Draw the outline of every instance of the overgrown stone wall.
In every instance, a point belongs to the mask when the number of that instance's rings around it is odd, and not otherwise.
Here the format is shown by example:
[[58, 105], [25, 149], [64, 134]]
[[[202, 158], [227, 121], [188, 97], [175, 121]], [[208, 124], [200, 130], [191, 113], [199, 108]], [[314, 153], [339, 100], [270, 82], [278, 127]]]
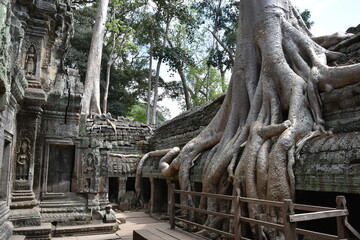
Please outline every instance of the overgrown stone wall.
[[148, 151], [148, 139], [153, 130], [145, 124], [121, 117], [114, 119], [110, 117], [106, 116], [99, 116], [92, 119], [87, 119], [86, 126], [86, 132], [81, 136], [96, 139], [100, 147], [109, 149], [111, 153], [126, 154], [142, 154]]
[[155, 150], [171, 148], [176, 146], [181, 147], [185, 145], [189, 141], [200, 133], [201, 130], [207, 126], [217, 112], [221, 105], [224, 98], [224, 94], [213, 101], [199, 107], [197, 107], [178, 116], [171, 120], [164, 123], [158, 127], [156, 129], [150, 139], [150, 150]]
[[[8, 239], [12, 234], [13, 225], [8, 220], [10, 210], [9, 207], [9, 196], [10, 187], [8, 183], [10, 179], [9, 169], [10, 171], [11, 144], [9, 140], [9, 136], [5, 136], [5, 127], [4, 121], [14, 119], [4, 111], [8, 102], [10, 94], [10, 65], [9, 56], [11, 36], [10, 35], [10, 12], [9, 14], [10, 6], [10, 0], [4, 0], [0, 2], [0, 210], [0, 239]], [[8, 119], [8, 117], [12, 118]]]
[[295, 166], [296, 186], [296, 190], [303, 190], [333, 192], [360, 193], [360, 134], [357, 132], [347, 133], [337, 134], [333, 136], [322, 136], [312, 140], [303, 148]]
[[[336, 89], [331, 92], [325, 92], [321, 94], [321, 96], [323, 103], [323, 113], [327, 126], [335, 132], [348, 132], [355, 131], [360, 129], [360, 83], [359, 83], [339, 89]], [[333, 65], [345, 65], [349, 64], [360, 63], [360, 24], [357, 28], [349, 28], [348, 32], [354, 34], [353, 36], [337, 45], [330, 48], [330, 50], [335, 50], [344, 54], [340, 59], [333, 63]]]
[[4, 110], [10, 90], [10, 81], [9, 77], [10, 67], [10, 56], [9, 52], [10, 48], [9, 49], [11, 39], [10, 34], [10, 23], [9, 25], [10, 15], [8, 10], [9, 8], [9, 0], [5, 0], [0, 2], [0, 59], [0, 111]]
[[[360, 172], [360, 140], [358, 139], [360, 128], [360, 83], [349, 86], [340, 89], [336, 89], [329, 93], [325, 92], [321, 94], [323, 105], [323, 115], [326, 122], [326, 128], [334, 133], [334, 135], [326, 135], [313, 139], [307, 143], [298, 156], [297, 163], [295, 166], [296, 184], [296, 190], [325, 191], [332, 191], [354, 193], [360, 193], [360, 179], [358, 176]], [[219, 98], [213, 102], [199, 108], [184, 113], [172, 120], [158, 127], [150, 139], [151, 149], [163, 149], [170, 148], [177, 146], [181, 147], [198, 134], [211, 120], [216, 113], [220, 106], [223, 98]], [[345, 54], [339, 59], [332, 64], [336, 65], [343, 65], [360, 62], [360, 26], [351, 30], [355, 34], [344, 43], [331, 48]], [[159, 158], [150, 158], [144, 163], [143, 174], [144, 177], [162, 178], [161, 173], [158, 169]], [[191, 170], [190, 177], [193, 182], [201, 182], [203, 155], [196, 160], [195, 165]]]

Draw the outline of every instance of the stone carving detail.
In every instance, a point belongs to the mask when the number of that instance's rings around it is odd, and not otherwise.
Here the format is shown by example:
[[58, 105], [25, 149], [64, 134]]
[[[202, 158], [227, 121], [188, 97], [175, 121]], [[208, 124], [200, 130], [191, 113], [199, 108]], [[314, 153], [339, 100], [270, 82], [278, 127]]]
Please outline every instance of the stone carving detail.
[[30, 141], [26, 138], [21, 141], [19, 146], [18, 147], [17, 155], [16, 160], [16, 180], [27, 180], [29, 179], [29, 175], [30, 155], [31, 155], [30, 148]]
[[47, 69], [50, 62], [51, 52], [50, 50], [51, 46], [49, 46], [43, 51], [45, 51], [43, 61], [42, 68]]
[[35, 77], [36, 71], [36, 59], [37, 61], [36, 53], [36, 49], [34, 45], [30, 45], [30, 46], [26, 54], [25, 71], [26, 77], [32, 79], [36, 78]]
[[88, 155], [84, 155], [83, 160], [83, 174], [86, 181], [85, 182], [85, 186], [84, 190], [87, 191], [91, 192], [95, 191], [96, 181], [95, 179], [96, 175], [96, 157], [91, 153], [86, 154]]

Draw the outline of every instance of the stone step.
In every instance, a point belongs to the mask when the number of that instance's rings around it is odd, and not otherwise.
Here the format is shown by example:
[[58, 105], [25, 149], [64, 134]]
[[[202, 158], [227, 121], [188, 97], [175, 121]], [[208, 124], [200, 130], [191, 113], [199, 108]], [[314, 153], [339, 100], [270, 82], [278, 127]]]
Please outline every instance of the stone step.
[[32, 191], [30, 190], [13, 190], [12, 194], [13, 193], [20, 193], [18, 194], [25, 193], [32, 193]]
[[36, 209], [15, 209], [10, 212], [9, 221], [11, 221], [15, 227], [20, 228], [20, 227], [35, 226], [41, 226], [41, 219], [40, 212]]
[[13, 235], [8, 239], [11, 240], [25, 240], [26, 236], [24, 235]]
[[62, 208], [50, 208], [41, 206], [41, 213], [61, 213], [78, 212], [86, 212], [86, 207], [80, 207], [72, 208], [74, 207]]
[[28, 201], [18, 201], [12, 202], [10, 208], [13, 209], [22, 209], [31, 208], [37, 205], [38, 205], [38, 201], [36, 200], [30, 200]]
[[40, 226], [20, 227], [14, 228], [13, 231], [14, 236], [18, 235], [25, 236], [26, 236], [26, 239], [35, 239], [50, 240], [51, 238], [51, 234], [52, 228], [51, 223], [45, 223]]
[[52, 236], [55, 237], [75, 236], [88, 235], [107, 234], [116, 232], [118, 228], [118, 224], [116, 223], [106, 223], [98, 222], [95, 224], [78, 225], [72, 226], [61, 226], [53, 227]]
[[35, 198], [34, 195], [22, 195], [14, 196], [13, 194], [12, 198], [12, 202], [26, 201], [30, 201], [34, 199]]
[[59, 212], [61, 213], [41, 213], [41, 217], [43, 222], [52, 222], [56, 221], [60, 222], [60, 219], [62, 222], [75, 221], [83, 221], [89, 219], [91, 219], [91, 215], [90, 213], [74, 212], [70, 213], [72, 212], [65, 213]]
[[58, 208], [75, 207], [79, 207], [84, 208], [84, 207], [86, 204], [86, 202], [74, 201], [55, 201], [57, 202], [51, 201], [41, 201], [40, 203], [40, 207], [43, 208]]
[[20, 196], [30, 196], [35, 197], [34, 193], [31, 191], [24, 191], [14, 190], [12, 193], [13, 198], [15, 195], [15, 197]]

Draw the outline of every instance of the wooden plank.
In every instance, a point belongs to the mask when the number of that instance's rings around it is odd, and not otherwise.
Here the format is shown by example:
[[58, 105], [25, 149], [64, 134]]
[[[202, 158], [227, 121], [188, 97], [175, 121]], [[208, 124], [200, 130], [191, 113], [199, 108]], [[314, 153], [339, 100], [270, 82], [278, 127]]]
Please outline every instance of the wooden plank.
[[315, 212], [319, 211], [323, 211], [336, 210], [336, 208], [323, 207], [310, 205], [299, 204], [295, 204], [294, 202], [294, 208], [295, 210], [306, 211]]
[[201, 196], [211, 197], [227, 200], [232, 200], [233, 198], [233, 196], [229, 195], [214, 194], [203, 192], [195, 192], [180, 190], [176, 190], [173, 192], [177, 193], [190, 195]]
[[345, 225], [350, 231], [353, 235], [359, 239], [360, 239], [360, 233], [355, 230], [348, 222], [349, 221], [345, 220]]
[[284, 199], [282, 211], [283, 211], [283, 216], [284, 232], [284, 236], [286, 240], [292, 240], [296, 239], [296, 235], [295, 230], [296, 228], [295, 223], [290, 222], [288, 218], [290, 216], [293, 214], [294, 214], [294, 208], [293, 203], [291, 199]]
[[226, 237], [234, 239], [234, 234], [233, 234], [216, 229], [208, 227], [204, 225], [199, 224], [189, 221], [179, 218], [175, 217], [176, 220], [181, 221], [187, 224], [199, 227], [199, 228], [207, 230], [213, 232], [217, 233]]
[[348, 211], [346, 210], [329, 210], [331, 211], [326, 211], [307, 213], [290, 215], [289, 217], [289, 221], [292, 222], [297, 222], [313, 220], [328, 218], [336, 217], [347, 216], [348, 215]]
[[240, 201], [245, 202], [257, 203], [266, 205], [276, 207], [282, 208], [283, 204], [283, 202], [273, 201], [260, 199], [250, 198], [240, 197]]
[[241, 226], [239, 220], [240, 215], [241, 217], [241, 212], [239, 196], [240, 196], [240, 190], [238, 187], [236, 190], [236, 193], [234, 197], [233, 202], [234, 216], [233, 227], [234, 231], [235, 239], [240, 239], [241, 237]]
[[323, 239], [328, 240], [338, 240], [339, 238], [337, 236], [323, 233], [310, 231], [308, 230], [296, 228], [296, 233], [301, 235], [314, 237]]
[[168, 237], [169, 238], [163, 238], [156, 234], [148, 230], [144, 229], [142, 230], [134, 230], [133, 233], [133, 240], [169, 240], [173, 239], [176, 240], [176, 238], [172, 238]]
[[175, 221], [174, 216], [175, 218], [175, 211], [174, 213], [175, 207], [174, 208], [175, 201], [174, 194], [175, 186], [173, 183], [170, 188], [170, 198], [169, 209], [169, 213], [171, 229], [174, 229], [175, 227]]
[[169, 229], [169, 231], [165, 231], [161, 228], [154, 227], [156, 228], [152, 228], [146, 229], [150, 232], [160, 237], [160, 239], [173, 240], [178, 240], [180, 239], [185, 240], [186, 238], [184, 234], [178, 234], [182, 237], [176, 236], [176, 231], [173, 229]]
[[173, 206], [187, 210], [190, 210], [202, 213], [207, 214], [218, 216], [226, 218], [231, 218], [231, 219], [235, 216], [232, 214], [228, 214], [219, 212], [215, 212], [198, 208], [191, 207], [179, 204], [176, 204]]
[[[345, 228], [345, 223], [347, 220], [347, 216], [338, 216], [336, 220], [337, 224], [337, 230], [338, 236], [341, 240], [342, 239], [348, 238], [349, 234], [346, 227]], [[346, 210], [346, 200], [345, 196], [338, 196], [336, 197], [337, 209]]]
[[168, 234], [177, 239], [186, 240], [203, 240], [208, 238], [203, 237], [203, 236], [192, 233], [187, 232], [179, 228], [172, 229], [168, 228], [157, 228], [157, 230], [162, 232], [166, 234]]
[[260, 225], [272, 228], [279, 230], [284, 230], [284, 226], [279, 224], [272, 223], [259, 220], [257, 220], [250, 218], [244, 217], [240, 217], [240, 222], [246, 222], [248, 223]]

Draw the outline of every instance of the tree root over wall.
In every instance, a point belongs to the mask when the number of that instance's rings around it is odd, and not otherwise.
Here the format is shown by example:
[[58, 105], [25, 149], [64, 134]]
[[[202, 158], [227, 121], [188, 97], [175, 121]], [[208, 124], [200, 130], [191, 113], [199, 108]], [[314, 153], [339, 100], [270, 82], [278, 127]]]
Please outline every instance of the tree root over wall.
[[[329, 51], [315, 42], [297, 12], [287, 0], [241, 0], [236, 59], [228, 91], [222, 106], [212, 121], [198, 136], [185, 145], [177, 156], [170, 164], [169, 158], [161, 164], [162, 173], [167, 177], [178, 173], [181, 190], [191, 190], [189, 171], [196, 156], [206, 150], [211, 149], [207, 157], [202, 176], [203, 192], [222, 194], [239, 187], [243, 196], [278, 201], [289, 198], [295, 199], [295, 183], [293, 169], [297, 147], [303, 145], [305, 141], [313, 136], [326, 133], [323, 126], [322, 109], [319, 91], [329, 91], [360, 81], [360, 64], [338, 67], [329, 67], [328, 63], [338, 58], [341, 54]], [[280, 223], [282, 219], [280, 209], [266, 208], [253, 203], [246, 206], [249, 217]], [[205, 197], [200, 200], [200, 207], [213, 211], [225, 211], [227, 207], [214, 199]], [[208, 215], [204, 224], [211, 227], [221, 228], [223, 224], [221, 219]], [[271, 229], [264, 229], [261, 235], [270, 239], [283, 238], [282, 233]], [[186, 205], [194, 206], [193, 198], [182, 199]]]

